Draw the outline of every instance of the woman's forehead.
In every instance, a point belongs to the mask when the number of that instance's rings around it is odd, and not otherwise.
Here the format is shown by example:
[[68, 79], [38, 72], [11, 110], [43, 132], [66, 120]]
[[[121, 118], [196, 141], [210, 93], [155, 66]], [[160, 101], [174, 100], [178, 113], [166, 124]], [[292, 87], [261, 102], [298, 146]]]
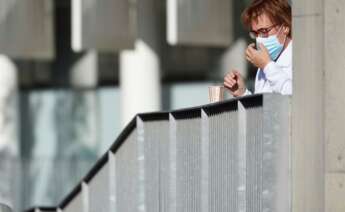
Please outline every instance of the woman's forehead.
[[273, 23], [269, 17], [266, 13], [263, 13], [261, 14], [256, 18], [252, 20], [251, 25], [252, 30], [254, 30], [254, 31], [262, 28], [266, 28], [272, 26], [273, 24]]

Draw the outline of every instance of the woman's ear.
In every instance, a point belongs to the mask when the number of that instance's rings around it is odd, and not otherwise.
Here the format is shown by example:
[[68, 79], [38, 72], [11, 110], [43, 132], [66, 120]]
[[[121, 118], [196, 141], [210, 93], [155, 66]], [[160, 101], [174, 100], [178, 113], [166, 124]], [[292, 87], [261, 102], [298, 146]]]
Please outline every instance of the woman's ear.
[[290, 28], [286, 26], [283, 26], [283, 31], [285, 35], [289, 35], [290, 31]]

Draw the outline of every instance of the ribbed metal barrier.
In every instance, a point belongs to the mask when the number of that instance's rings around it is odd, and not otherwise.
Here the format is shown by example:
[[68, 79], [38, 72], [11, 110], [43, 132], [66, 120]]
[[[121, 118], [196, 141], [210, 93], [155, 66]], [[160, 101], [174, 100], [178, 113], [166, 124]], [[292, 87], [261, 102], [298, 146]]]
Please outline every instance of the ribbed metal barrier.
[[72, 192], [55, 208], [34, 208], [29, 211], [98, 212], [221, 212], [227, 211], [236, 212], [291, 212], [290, 130], [290, 97], [271, 94], [250, 96], [178, 111], [144, 114], [140, 114], [135, 117], [118, 138], [110, 149], [98, 162], [88, 174]]

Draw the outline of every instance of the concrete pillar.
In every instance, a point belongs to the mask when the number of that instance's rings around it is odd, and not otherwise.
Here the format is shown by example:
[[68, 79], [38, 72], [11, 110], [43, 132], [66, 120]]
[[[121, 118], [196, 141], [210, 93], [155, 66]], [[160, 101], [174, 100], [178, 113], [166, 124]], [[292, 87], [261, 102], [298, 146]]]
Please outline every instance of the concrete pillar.
[[324, 11], [325, 15], [324, 20], [324, 49], [325, 55], [324, 59], [325, 71], [324, 79], [325, 91], [325, 125], [326, 167], [326, 212], [341, 212], [345, 211], [345, 141], [344, 136], [345, 110], [345, 85], [344, 81], [345, 77], [345, 63], [343, 49], [345, 49], [345, 44], [344, 40], [345, 36], [345, 1], [341, 0], [324, 0]]
[[16, 135], [16, 131], [15, 133], [16, 127], [16, 96], [18, 88], [17, 87], [17, 69], [14, 63], [7, 57], [3, 55], [0, 55], [0, 151], [4, 149], [9, 149], [13, 153], [17, 153]]
[[[85, 110], [84, 121], [82, 122], [75, 121], [74, 128], [75, 134], [78, 139], [83, 147], [89, 150], [94, 153], [98, 152], [99, 144], [99, 132], [98, 128], [99, 118], [99, 101], [97, 91], [95, 90], [98, 84], [98, 77], [99, 67], [98, 52], [90, 50], [84, 53], [74, 64], [71, 68], [70, 73], [70, 85], [78, 90], [74, 91], [73, 104], [78, 105]], [[82, 92], [78, 92], [79, 88], [84, 89]]]
[[341, 0], [298, 0], [293, 2], [293, 9], [294, 71], [294, 79], [292, 111], [292, 129], [293, 159], [292, 163], [293, 183], [293, 212], [300, 212], [312, 211], [317, 212], [340, 212], [345, 211], [345, 153], [344, 130], [345, 114], [344, 110], [345, 100], [345, 73], [344, 69], [345, 65], [343, 50], [345, 46], [344, 38], [345, 34], [345, 2]]
[[15, 196], [13, 184], [16, 178], [13, 174], [15, 170], [16, 164], [14, 163], [18, 152], [17, 141], [17, 134], [16, 130], [17, 126], [17, 107], [16, 103], [17, 91], [17, 69], [14, 63], [6, 56], [0, 54], [0, 171], [0, 203], [6, 203], [13, 206], [14, 202]]
[[138, 30], [138, 37], [133, 50], [128, 50], [120, 52], [120, 78], [121, 100], [121, 104], [122, 126], [126, 125], [133, 117], [137, 113], [160, 110], [161, 106], [161, 95], [160, 72], [159, 43], [159, 38], [158, 36], [160, 32], [158, 27], [157, 8], [156, 9], [157, 2], [154, 0], [137, 0]]
[[9, 55], [11, 57], [27, 59], [53, 59], [55, 50], [54, 49], [54, 10], [53, 12], [54, 1], [50, 0], [28, 0], [24, 1], [18, 0], [2, 0], [0, 3], [0, 49], [1, 54]]
[[77, 59], [71, 68], [69, 77], [71, 86], [73, 87], [80, 88], [94, 88], [97, 86], [98, 80], [98, 56], [96, 51], [87, 51], [87, 52]]
[[324, 212], [324, 172], [325, 168], [324, 161], [324, 97], [325, 93], [324, 88], [324, 39], [323, 10], [322, 8], [323, 0], [305, 0], [301, 1], [294, 1], [293, 6], [293, 48], [293, 62], [294, 72], [292, 110], [292, 149], [293, 159], [292, 163], [293, 183], [293, 212], [304, 212], [308, 211], [319, 212]]

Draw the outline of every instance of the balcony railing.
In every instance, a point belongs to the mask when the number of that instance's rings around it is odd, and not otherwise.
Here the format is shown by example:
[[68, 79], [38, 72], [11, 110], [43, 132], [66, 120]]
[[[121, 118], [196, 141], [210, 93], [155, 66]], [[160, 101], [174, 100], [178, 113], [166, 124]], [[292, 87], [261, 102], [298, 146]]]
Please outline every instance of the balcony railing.
[[209, 212], [213, 211], [254, 212], [286, 212], [291, 211], [290, 126], [290, 97], [271, 94], [250, 96], [178, 111], [143, 114], [137, 115], [124, 130], [109, 150], [96, 164], [69, 195], [55, 208], [35, 208], [28, 211], [100, 212], [116, 211], [121, 212]]

